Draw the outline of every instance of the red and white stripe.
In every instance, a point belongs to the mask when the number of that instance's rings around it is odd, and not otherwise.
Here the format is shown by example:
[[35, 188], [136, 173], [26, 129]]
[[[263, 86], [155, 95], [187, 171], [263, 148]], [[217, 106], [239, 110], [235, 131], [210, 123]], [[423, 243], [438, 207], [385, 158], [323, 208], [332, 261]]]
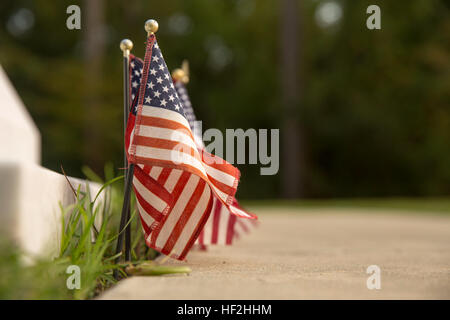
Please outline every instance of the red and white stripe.
[[[145, 105], [141, 109], [137, 117], [136, 125], [134, 129], [133, 141], [129, 148], [129, 162], [183, 170], [198, 176], [208, 184], [214, 193], [226, 206], [230, 206], [233, 201], [239, 179], [239, 170], [224, 160], [205, 152], [200, 153], [196, 146], [187, 120], [180, 113], [169, 110]], [[237, 208], [231, 208], [232, 213], [247, 218], [255, 217]]]
[[[255, 219], [245, 219], [239, 218], [235, 215], [230, 213], [230, 210], [225, 206], [223, 206], [219, 200], [214, 199], [213, 210], [199, 237], [195, 243], [202, 248], [206, 248], [206, 245], [232, 245], [234, 239], [238, 238], [240, 234], [249, 233], [254, 226]], [[192, 105], [187, 94], [187, 90], [184, 84], [180, 81], [175, 80], [174, 83], [178, 94], [181, 100], [186, 115], [189, 115], [187, 120], [189, 121], [190, 127], [194, 134], [194, 138], [198, 149], [202, 152], [207, 149], [206, 148], [202, 139], [201, 133], [196, 130], [194, 122], [196, 119]], [[236, 199], [234, 199], [233, 204], [230, 209], [240, 212], [248, 213], [240, 207]], [[253, 221], [247, 225], [246, 220]], [[189, 117], [191, 117], [190, 122]]]
[[[165, 254], [181, 260], [185, 258], [186, 254], [192, 246], [207, 220], [211, 211], [213, 198], [209, 186], [198, 176], [185, 170], [159, 166], [136, 165], [133, 184], [142, 226], [145, 236], [147, 245]], [[130, 123], [135, 122], [135, 117], [130, 115]], [[125, 144], [129, 146], [129, 138]]]
[[[258, 224], [258, 220], [254, 219], [244, 219], [230, 213], [227, 207], [223, 206], [219, 201], [215, 201], [213, 207], [211, 214], [200, 235], [196, 242], [196, 244], [203, 248], [208, 245], [232, 245], [235, 240], [240, 238], [245, 234], [249, 234]], [[235, 200], [233, 203], [233, 207], [238, 209], [244, 211]]]
[[235, 228], [236, 220], [239, 219], [237, 216], [230, 214], [229, 210], [219, 201], [215, 199], [211, 214], [200, 235], [196, 243], [203, 246], [208, 245], [214, 244], [223, 245], [231, 245], [235, 236]]
[[254, 216], [238, 208], [231, 206], [236, 191], [239, 178], [239, 170], [224, 160], [205, 152], [199, 152], [194, 141], [188, 122], [180, 113], [169, 110], [145, 105], [139, 110], [135, 127], [132, 133], [133, 140], [129, 147], [129, 162], [134, 163], [183, 170], [198, 176], [210, 186], [212, 191], [230, 210], [234, 214], [241, 217], [253, 219]]
[[136, 166], [133, 185], [137, 200], [137, 205], [145, 235], [147, 245], [167, 255], [183, 260], [194, 243], [207, 220], [212, 208], [213, 199], [211, 190], [207, 183], [196, 175], [183, 170], [158, 167]]

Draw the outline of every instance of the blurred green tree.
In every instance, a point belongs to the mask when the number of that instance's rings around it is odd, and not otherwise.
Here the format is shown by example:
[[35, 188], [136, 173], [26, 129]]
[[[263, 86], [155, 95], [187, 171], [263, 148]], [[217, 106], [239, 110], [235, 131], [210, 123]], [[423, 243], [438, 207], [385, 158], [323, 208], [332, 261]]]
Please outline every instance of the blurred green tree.
[[[183, 59], [189, 59], [191, 67], [191, 82], [188, 89], [198, 118], [203, 120], [203, 128], [279, 128], [283, 132], [283, 119], [290, 116], [301, 124], [304, 141], [301, 149], [304, 169], [301, 176], [293, 175], [303, 185], [305, 197], [402, 196], [448, 195], [450, 191], [450, 35], [449, 3], [443, 0], [384, 1], [308, 0], [299, 2], [299, 77], [297, 106], [286, 115], [282, 97], [280, 39], [282, 12], [278, 1], [235, 0], [145, 1], [104, 0], [99, 25], [92, 27], [89, 23], [88, 2], [58, 1], [5, 0], [0, 3], [0, 62], [9, 75], [41, 131], [43, 139], [43, 165], [57, 170], [62, 163], [69, 174], [78, 175], [83, 164], [99, 169], [106, 160], [113, 160], [117, 168], [122, 166], [122, 76], [121, 53], [118, 46], [121, 39], [130, 38], [134, 43], [133, 53], [142, 57], [145, 38], [143, 22], [152, 16], [160, 22], [158, 39], [170, 68], [178, 67]], [[258, 165], [238, 165], [242, 172], [242, 181], [239, 191], [240, 198], [277, 197], [281, 195], [281, 175], [286, 166], [275, 176], [260, 176]], [[366, 7], [377, 3], [381, 8], [382, 30], [366, 29]], [[68, 30], [65, 26], [69, 4], [79, 4], [82, 12], [81, 30]], [[291, 136], [291, 146], [300, 143], [297, 136]], [[100, 47], [94, 36], [100, 36], [103, 42]]]

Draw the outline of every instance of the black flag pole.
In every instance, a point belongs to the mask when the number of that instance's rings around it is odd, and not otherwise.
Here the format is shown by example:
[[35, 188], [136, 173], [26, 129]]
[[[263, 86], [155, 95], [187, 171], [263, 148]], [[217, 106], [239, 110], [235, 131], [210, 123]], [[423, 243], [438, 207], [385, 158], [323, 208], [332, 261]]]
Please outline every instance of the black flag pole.
[[[123, 53], [123, 91], [124, 95], [123, 106], [124, 136], [125, 138], [125, 134], [128, 120], [128, 114], [130, 107], [130, 81], [129, 58], [130, 52], [133, 47], [132, 41], [128, 39], [123, 39], [120, 44], [120, 48]], [[127, 226], [125, 232], [125, 260], [129, 262], [131, 253], [131, 232], [130, 225], [125, 224], [130, 220], [130, 211], [129, 204], [124, 203], [130, 201], [125, 201], [125, 200], [130, 198], [124, 195], [124, 201], [119, 231], [120, 232], [117, 243], [116, 254], [122, 251], [123, 247], [123, 229], [125, 225]], [[125, 187], [124, 193], [126, 195], [128, 174], [128, 164], [125, 147], [124, 149], [124, 165]], [[120, 258], [115, 261], [118, 262]], [[116, 278], [117, 274], [115, 274]]]
[[[128, 166], [125, 150], [124, 158], [125, 168], [127, 168], [125, 174], [124, 199], [122, 209], [116, 249], [116, 255], [122, 251], [123, 246], [124, 229], [126, 225], [125, 234], [126, 241], [125, 256], [126, 262], [131, 260], [131, 234], [130, 225], [126, 223], [130, 220], [130, 202], [132, 182], [134, 173], [134, 165], [133, 163]], [[130, 106], [129, 91], [129, 55], [133, 45], [131, 41], [125, 38], [121, 43], [120, 48], [122, 49], [124, 57], [124, 126], [126, 128]], [[154, 33], [158, 30], [158, 24], [155, 20], [151, 19], [145, 22], [145, 29], [148, 36]], [[114, 271], [114, 277], [118, 280], [118, 272], [116, 268]], [[120, 256], [115, 259], [117, 264], [120, 260]]]
[[[130, 109], [130, 79], [129, 56], [130, 52], [133, 47], [132, 41], [128, 39], [124, 39], [121, 43], [122, 47], [121, 48], [124, 54], [124, 64], [123, 62], [124, 70], [124, 82], [123, 80], [124, 88], [124, 113], [123, 117], [124, 121], [124, 137], [125, 137], [128, 120], [128, 116]], [[125, 260], [130, 262], [131, 258], [131, 225], [127, 224], [125, 232]], [[127, 176], [128, 164], [126, 152], [124, 148], [124, 160], [125, 176]], [[127, 211], [127, 217], [126, 221], [129, 221], [131, 217], [130, 208]]]
[[[120, 223], [119, 232], [116, 249], [116, 254], [120, 253], [123, 248], [123, 244], [124, 228], [127, 223], [130, 207], [130, 201], [132, 182], [133, 177], [134, 173], [134, 164], [130, 164], [129, 169], [128, 167], [127, 174], [125, 180], [124, 200], [121, 214], [121, 218]], [[117, 280], [118, 276], [117, 268], [114, 272], [114, 276]], [[117, 264], [120, 260], [120, 256], [115, 259]]]

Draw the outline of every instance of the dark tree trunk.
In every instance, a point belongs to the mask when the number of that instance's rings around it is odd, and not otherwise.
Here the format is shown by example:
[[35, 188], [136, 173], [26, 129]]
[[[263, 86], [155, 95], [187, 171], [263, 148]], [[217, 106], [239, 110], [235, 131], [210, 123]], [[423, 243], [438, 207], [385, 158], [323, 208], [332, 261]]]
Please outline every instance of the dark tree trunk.
[[299, 46], [301, 33], [299, 29], [299, 13], [298, 0], [281, 0], [280, 28], [281, 54], [281, 75], [283, 114], [281, 133], [282, 137], [281, 146], [281, 165], [280, 172], [282, 176], [282, 196], [288, 198], [297, 198], [303, 195], [302, 183], [303, 169], [303, 164], [301, 150], [303, 140], [301, 136], [301, 129], [297, 119], [300, 94], [300, 82], [298, 76], [300, 55]]
[[101, 140], [102, 136], [101, 105], [101, 101], [99, 98], [99, 90], [102, 85], [102, 61], [104, 56], [105, 46], [104, 21], [104, 0], [85, 0], [82, 7], [81, 18], [83, 35], [85, 75], [85, 108], [84, 113], [85, 117], [84, 138], [84, 163], [89, 166], [98, 173], [103, 172], [104, 159]]

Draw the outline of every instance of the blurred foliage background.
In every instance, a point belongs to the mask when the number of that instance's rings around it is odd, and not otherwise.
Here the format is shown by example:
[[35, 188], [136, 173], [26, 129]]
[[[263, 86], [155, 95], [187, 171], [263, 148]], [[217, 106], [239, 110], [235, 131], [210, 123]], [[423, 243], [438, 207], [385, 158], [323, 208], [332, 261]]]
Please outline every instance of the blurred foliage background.
[[[239, 165], [242, 175], [238, 197], [243, 198], [275, 198], [283, 196], [289, 185], [283, 177], [289, 176], [303, 186], [295, 196], [312, 197], [444, 196], [450, 194], [450, 3], [443, 0], [382, 1], [318, 0], [295, 1], [296, 41], [299, 62], [293, 66], [298, 79], [295, 108], [283, 107], [283, 58], [281, 41], [286, 11], [281, 10], [283, 1], [231, 0], [148, 1], [88, 0], [84, 1], [2, 0], [0, 4], [0, 62], [12, 81], [41, 131], [43, 147], [42, 160], [44, 166], [58, 171], [61, 163], [69, 175], [81, 175], [81, 165], [88, 165], [100, 173], [105, 162], [112, 160], [116, 168], [122, 167], [122, 54], [118, 47], [121, 39], [130, 38], [134, 43], [133, 54], [143, 57], [145, 36], [143, 26], [145, 19], [154, 18], [159, 22], [158, 40], [170, 70], [178, 67], [183, 59], [188, 59], [191, 67], [191, 81], [188, 88], [197, 117], [203, 121], [203, 128], [279, 128], [283, 136], [283, 119], [288, 118], [295, 122], [302, 136], [291, 135], [282, 140], [281, 150], [299, 149], [300, 155], [292, 158], [301, 170], [281, 158], [280, 175], [259, 176], [259, 165]], [[381, 7], [381, 30], [366, 29], [367, 6], [375, 3]], [[81, 30], [68, 30], [66, 9], [71, 3], [81, 6]]]

